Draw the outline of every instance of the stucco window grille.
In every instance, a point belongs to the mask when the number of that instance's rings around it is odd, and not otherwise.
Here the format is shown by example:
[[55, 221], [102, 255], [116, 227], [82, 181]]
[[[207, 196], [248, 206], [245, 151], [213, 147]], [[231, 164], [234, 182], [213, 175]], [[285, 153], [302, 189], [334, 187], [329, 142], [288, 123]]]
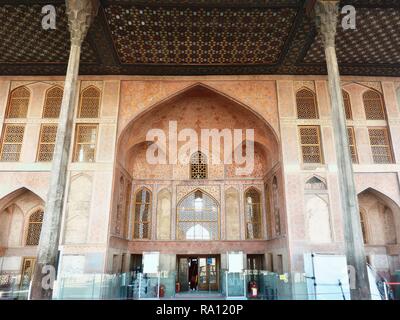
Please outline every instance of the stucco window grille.
[[60, 114], [61, 105], [63, 96], [63, 89], [62, 89], [58, 87], [55, 87], [48, 90], [46, 96], [45, 102], [43, 110], [43, 118], [58, 118]]
[[366, 117], [367, 120], [384, 120], [385, 118], [385, 114], [382, 97], [380, 94], [372, 90], [369, 90], [363, 94], [363, 100]]
[[281, 234], [281, 227], [280, 214], [279, 195], [278, 185], [277, 178], [275, 177], [273, 178], [272, 187], [272, 195], [274, 215], [275, 225], [275, 235], [278, 236]]
[[357, 151], [355, 135], [353, 127], [349, 127], [347, 128], [348, 132], [348, 138], [350, 151], [353, 163], [358, 163], [358, 155]]
[[387, 164], [393, 162], [392, 157], [391, 148], [389, 140], [387, 128], [369, 128], [369, 134], [371, 149], [373, 157], [374, 163], [379, 164]]
[[320, 131], [319, 126], [300, 126], [299, 129], [300, 137], [300, 141], [302, 153], [303, 163], [322, 163], [322, 153], [321, 148]]
[[198, 151], [191, 156], [190, 167], [190, 175], [191, 179], [207, 179], [207, 158], [202, 152]]
[[345, 114], [347, 120], [352, 120], [352, 115], [351, 104], [350, 97], [349, 93], [343, 90], [342, 91], [344, 104], [344, 108]]
[[199, 190], [197, 190], [184, 198], [180, 203], [178, 207], [177, 218], [177, 238], [180, 240], [219, 240], [219, 208], [217, 202], [211, 197]]
[[25, 126], [23, 125], [5, 124], [2, 141], [1, 150], [1, 161], [10, 162], [15, 162], [19, 161], [23, 141]]
[[296, 94], [297, 113], [298, 119], [317, 119], [318, 117], [318, 113], [315, 95], [311, 90], [305, 89], [300, 89]]
[[37, 161], [42, 162], [48, 162], [52, 161], [53, 157], [56, 139], [57, 129], [57, 125], [42, 125], [40, 135], [39, 148], [38, 152]]
[[151, 192], [146, 189], [142, 189], [137, 192], [135, 199], [135, 205], [134, 224], [133, 237], [136, 239], [150, 239], [151, 203]]
[[79, 118], [96, 118], [99, 116], [100, 96], [100, 90], [92, 86], [91, 86], [82, 91], [81, 95], [80, 104], [78, 115]]
[[261, 239], [262, 235], [261, 208], [260, 193], [253, 188], [252, 188], [245, 192], [245, 198], [246, 232], [246, 239]]
[[97, 135], [97, 125], [82, 124], [78, 124], [76, 130], [74, 160], [76, 162], [94, 162], [95, 160], [96, 147]]
[[43, 210], [39, 210], [30, 215], [27, 233], [26, 244], [28, 246], [34, 246], [39, 244], [40, 235], [42, 227], [43, 218], [44, 212], [43, 214]]
[[19, 88], [14, 89], [11, 93], [7, 110], [6, 118], [26, 118], [29, 104], [30, 96], [30, 92], [27, 88], [23, 87], [19, 87]]

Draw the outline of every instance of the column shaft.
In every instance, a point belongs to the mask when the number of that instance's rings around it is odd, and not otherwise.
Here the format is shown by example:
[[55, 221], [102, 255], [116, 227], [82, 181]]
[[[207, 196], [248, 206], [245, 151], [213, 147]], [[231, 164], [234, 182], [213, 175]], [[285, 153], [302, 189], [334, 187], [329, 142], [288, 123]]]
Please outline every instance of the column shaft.
[[81, 48], [81, 44], [93, 19], [97, 12], [98, 8], [98, 4], [97, 0], [66, 0], [71, 42], [68, 65], [61, 108], [51, 172], [49, 190], [45, 207], [44, 216], [38, 250], [37, 260], [33, 276], [30, 299], [51, 299], [53, 292], [53, 281], [57, 265], [58, 249], [61, 230], [61, 221], [63, 210], [66, 180], [67, 176], [72, 133], [73, 119], [78, 83], [77, 79], [78, 77]]
[[354, 179], [353, 165], [350, 153], [343, 99], [338, 64], [335, 47], [335, 39], [338, 11], [338, 2], [318, 0], [316, 4], [316, 11], [317, 25], [320, 30], [324, 45], [327, 66], [330, 97], [332, 112], [332, 121], [334, 133], [335, 148], [338, 168], [338, 175], [344, 226], [344, 233], [347, 262], [350, 267], [350, 277], [355, 277], [355, 282], [351, 281], [349, 283], [355, 283], [355, 287], [351, 288], [351, 298], [354, 300], [365, 300], [370, 299], [370, 293], [364, 246], [359, 213], [358, 200]]

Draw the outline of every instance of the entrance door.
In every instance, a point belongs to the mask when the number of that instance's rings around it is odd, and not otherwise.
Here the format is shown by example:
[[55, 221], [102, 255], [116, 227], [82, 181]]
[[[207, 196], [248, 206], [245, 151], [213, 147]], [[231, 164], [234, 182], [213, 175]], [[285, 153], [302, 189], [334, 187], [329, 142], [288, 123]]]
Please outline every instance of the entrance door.
[[214, 291], [218, 290], [218, 276], [217, 261], [216, 257], [199, 257], [199, 290]]
[[188, 272], [189, 268], [189, 262], [187, 257], [181, 257], [177, 260], [179, 261], [178, 270], [178, 280], [180, 284], [180, 290], [183, 291], [188, 291], [189, 289], [189, 276]]
[[212, 291], [217, 291], [219, 288], [219, 280], [218, 275], [219, 261], [217, 256], [186, 256], [184, 257], [178, 257], [178, 280], [180, 284], [182, 292], [191, 290]]
[[21, 280], [20, 285], [21, 289], [25, 290], [29, 288], [29, 286], [32, 276], [34, 270], [36, 258], [24, 258], [21, 270]]

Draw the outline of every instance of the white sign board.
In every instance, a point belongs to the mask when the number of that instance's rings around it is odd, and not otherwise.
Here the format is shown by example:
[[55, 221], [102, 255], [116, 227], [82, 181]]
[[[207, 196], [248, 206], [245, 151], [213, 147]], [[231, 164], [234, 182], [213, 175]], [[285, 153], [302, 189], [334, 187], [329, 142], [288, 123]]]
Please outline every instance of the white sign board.
[[238, 273], [243, 272], [244, 266], [244, 256], [243, 252], [229, 252], [228, 255], [228, 272], [233, 272]]
[[144, 252], [143, 255], [143, 273], [158, 273], [159, 271], [159, 252]]
[[304, 253], [304, 265], [306, 276], [309, 299], [314, 300], [350, 300], [350, 286], [347, 265], [347, 261], [344, 255], [323, 254], [311, 253]]

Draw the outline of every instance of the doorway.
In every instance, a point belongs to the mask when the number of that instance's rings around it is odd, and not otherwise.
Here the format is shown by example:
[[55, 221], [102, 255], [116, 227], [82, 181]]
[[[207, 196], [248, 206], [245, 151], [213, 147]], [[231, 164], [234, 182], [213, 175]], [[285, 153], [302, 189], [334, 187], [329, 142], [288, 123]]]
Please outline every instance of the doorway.
[[206, 256], [178, 256], [178, 281], [180, 284], [180, 291], [219, 291], [219, 256]]

